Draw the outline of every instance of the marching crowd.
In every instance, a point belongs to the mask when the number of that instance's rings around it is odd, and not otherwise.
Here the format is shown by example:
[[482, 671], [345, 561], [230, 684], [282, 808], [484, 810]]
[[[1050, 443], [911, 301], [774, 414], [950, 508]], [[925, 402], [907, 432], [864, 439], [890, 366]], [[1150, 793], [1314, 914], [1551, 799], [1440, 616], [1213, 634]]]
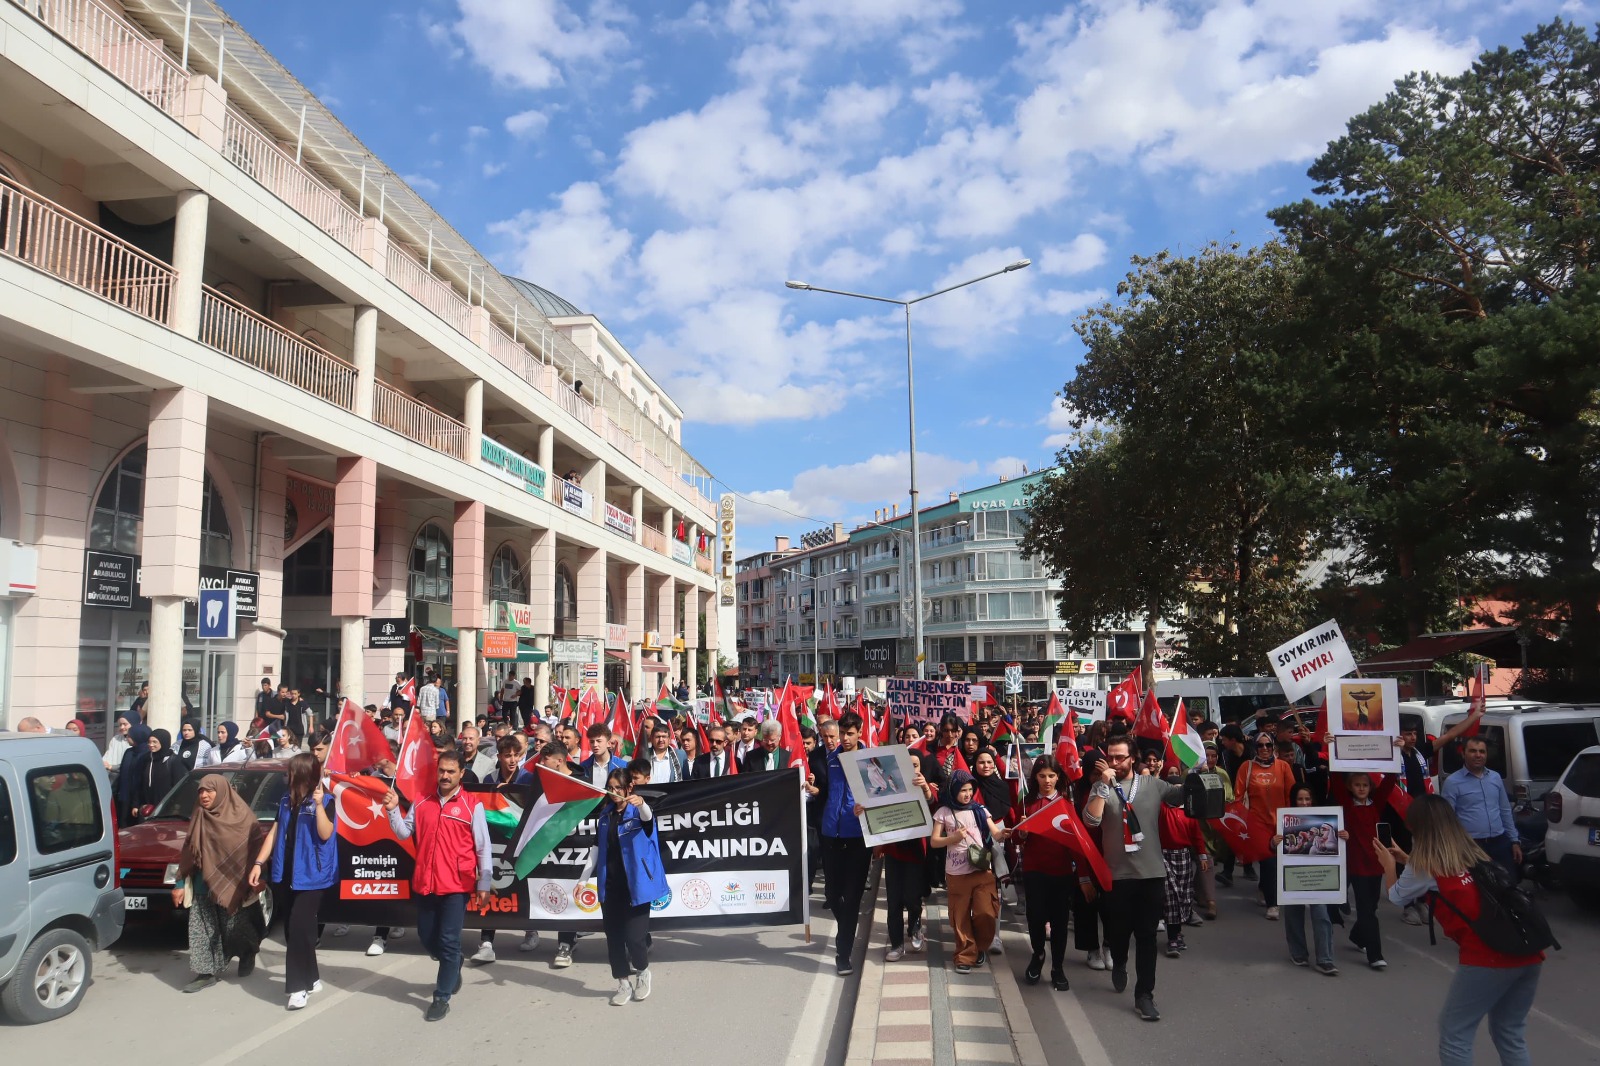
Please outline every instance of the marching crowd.
[[[934, 825], [929, 837], [880, 846], [888, 908], [886, 962], [926, 950], [921, 917], [932, 893], [943, 890], [958, 973], [985, 966], [1000, 947], [998, 924], [1003, 904], [1025, 914], [1031, 952], [1022, 970], [1024, 981], [1069, 990], [1069, 947], [1121, 994], [1133, 977], [1133, 1009], [1144, 1021], [1160, 1020], [1155, 997], [1158, 956], [1182, 958], [1190, 948], [1184, 933], [1218, 919], [1216, 888], [1254, 880], [1262, 917], [1283, 923], [1288, 962], [1334, 978], [1336, 926], [1376, 974], [1384, 971], [1383, 912], [1413, 925], [1432, 920], [1458, 945], [1460, 963], [1439, 1020], [1441, 1062], [1470, 1062], [1473, 1035], [1485, 1017], [1503, 1063], [1529, 1062], [1524, 1033], [1546, 944], [1519, 952], [1492, 928], [1493, 892], [1515, 884], [1520, 850], [1509, 798], [1469, 717], [1437, 742], [1463, 744], [1463, 766], [1432, 792], [1429, 741], [1403, 732], [1401, 774], [1331, 774], [1322, 738], [1297, 718], [1219, 724], [1193, 719], [1205, 759], [1186, 769], [1168, 746], [1136, 733], [1129, 719], [1060, 723], [1054, 749], [1026, 760], [1021, 744], [1053, 732], [1037, 707], [1007, 717], [991, 705], [897, 733], [914, 757], [914, 787], [926, 798]], [[526, 726], [485, 716], [451, 734], [443, 690], [425, 703], [418, 692], [438, 754], [437, 795], [402, 811], [393, 787], [382, 799], [397, 838], [415, 837], [417, 934], [439, 966], [427, 1020], [443, 1018], [460, 984], [466, 911], [488, 892], [492, 865], [481, 803], [462, 784], [525, 786], [533, 762], [603, 788], [598, 846], [591, 857], [618, 1006], [651, 994], [649, 904], [666, 890], [652, 812], [638, 785], [787, 769], [795, 762], [779, 722], [747, 716], [707, 728], [665, 713], [645, 721], [633, 759], [619, 756], [608, 724], [591, 723], [581, 737], [575, 722], [520, 706]], [[214, 742], [187, 720], [177, 744], [127, 711], [105, 754], [116, 770], [119, 813], [129, 825], [187, 771], [261, 757], [287, 758], [287, 783], [276, 820], [264, 830], [221, 774], [203, 775], [173, 899], [190, 910], [191, 992], [210, 986], [232, 957], [249, 974], [265, 927], [256, 900], [270, 881], [285, 919], [287, 1006], [299, 1010], [320, 987], [316, 959], [321, 898], [337, 879], [333, 800], [322, 783], [329, 722], [311, 722], [304, 742], [266, 681], [253, 742], [224, 722]], [[835, 964], [840, 976], [850, 975], [862, 898], [873, 858], [840, 757], [865, 744], [862, 715], [847, 711], [801, 728], [812, 882], [822, 873], [824, 905], [836, 919]], [[1345, 904], [1284, 905], [1277, 898], [1275, 814], [1283, 807], [1341, 807], [1351, 896]], [[1254, 839], [1274, 846], [1241, 858], [1224, 825], [1184, 813], [1184, 778], [1199, 771], [1215, 774], [1229, 804], [1241, 805]], [[1095, 857], [1027, 826], [1029, 818], [1065, 800], [1099, 849]], [[385, 707], [367, 706], [395, 756], [408, 723], [403, 675]], [[578, 935], [562, 932], [552, 965], [571, 966]], [[494, 932], [486, 929], [469, 961], [494, 962]], [[367, 953], [375, 956], [403, 930], [379, 928]], [[393, 783], [394, 761], [381, 759], [367, 771]], [[520, 947], [533, 951], [539, 934], [527, 931]]]

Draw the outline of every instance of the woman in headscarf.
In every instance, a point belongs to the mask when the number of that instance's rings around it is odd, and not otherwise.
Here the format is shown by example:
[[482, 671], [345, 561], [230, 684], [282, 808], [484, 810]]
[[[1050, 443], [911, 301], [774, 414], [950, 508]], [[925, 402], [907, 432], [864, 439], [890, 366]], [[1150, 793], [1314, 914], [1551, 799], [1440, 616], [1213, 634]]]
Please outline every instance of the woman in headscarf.
[[184, 719], [180, 729], [180, 742], [176, 750], [186, 772], [212, 764], [212, 746], [201, 730], [199, 720], [192, 718]]
[[134, 824], [139, 820], [137, 810], [144, 765], [150, 757], [149, 743], [152, 731], [140, 721], [138, 712], [130, 711], [125, 714], [132, 723], [127, 735], [129, 744], [121, 759], [116, 782], [119, 825], [126, 826]]
[[233, 765], [245, 763], [249, 759], [250, 751], [249, 746], [239, 741], [239, 728], [234, 721], [226, 721], [218, 724], [218, 743], [214, 752], [222, 765]]
[[265, 836], [257, 818], [223, 775], [210, 773], [201, 779], [196, 796], [197, 803], [177, 865], [179, 881], [172, 890], [173, 905], [189, 907], [189, 963], [196, 976], [182, 991], [196, 993], [215, 984], [231, 958], [238, 957], [240, 978], [252, 973], [264, 927], [258, 895], [248, 884], [252, 858]]
[[[976, 798], [986, 810], [992, 823], [1003, 824], [1010, 819], [1013, 803], [1013, 784], [1001, 772], [997, 756], [991, 747], [983, 746], [970, 759], [977, 787]], [[1005, 844], [994, 847], [994, 861], [992, 867], [997, 882], [1008, 882], [1014, 866], [1015, 852]], [[999, 953], [1001, 946], [997, 920], [995, 934], [988, 950]]]
[[148, 758], [142, 761], [137, 776], [135, 803], [140, 817], [148, 817], [155, 807], [186, 773], [181, 761], [171, 748], [171, 734], [166, 729], [156, 729], [151, 732], [147, 745]]
[[998, 922], [999, 890], [991, 864], [995, 843], [1009, 838], [1009, 830], [993, 821], [976, 796], [977, 788], [973, 776], [965, 770], [952, 771], [941, 791], [942, 806], [935, 813], [930, 844], [945, 849], [945, 873], [948, 915], [956, 936], [955, 972], [965, 974], [986, 961], [987, 952], [979, 949], [992, 943]]

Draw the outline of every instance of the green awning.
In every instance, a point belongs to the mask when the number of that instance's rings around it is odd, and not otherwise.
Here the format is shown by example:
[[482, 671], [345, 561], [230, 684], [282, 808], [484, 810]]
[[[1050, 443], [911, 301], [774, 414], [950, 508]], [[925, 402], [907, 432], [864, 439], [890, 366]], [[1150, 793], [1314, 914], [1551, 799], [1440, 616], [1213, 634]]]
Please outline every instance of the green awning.
[[[493, 660], [497, 662], [540, 663], [549, 662], [549, 653], [536, 647], [524, 638], [519, 638], [518, 653], [516, 659]], [[416, 626], [425, 638], [454, 647], [459, 646], [459, 630], [453, 627], [443, 626]], [[482, 630], [478, 630], [477, 645], [480, 652], [482, 645]]]
[[543, 663], [549, 661], [549, 653], [534, 646], [519, 640], [518, 655], [514, 661], [520, 663]]
[[436, 627], [418, 624], [415, 628], [423, 635], [424, 639], [452, 645], [457, 645], [459, 641], [459, 634], [457, 629], [452, 627]]

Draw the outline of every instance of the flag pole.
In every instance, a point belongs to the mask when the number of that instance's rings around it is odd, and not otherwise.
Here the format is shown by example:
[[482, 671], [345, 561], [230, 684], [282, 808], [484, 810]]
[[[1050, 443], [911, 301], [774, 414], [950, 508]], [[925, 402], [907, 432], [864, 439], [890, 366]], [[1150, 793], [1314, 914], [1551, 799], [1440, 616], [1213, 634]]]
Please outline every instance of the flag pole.
[[[803, 908], [802, 914], [804, 926], [805, 942], [808, 946], [812, 942], [811, 931], [811, 922], [809, 880], [806, 876], [809, 866], [809, 833], [801, 832], [801, 853], [800, 876], [807, 881], [807, 890], [802, 894]], [[796, 766], [800, 790], [800, 798], [803, 812], [806, 799], [805, 786], [805, 766]]]

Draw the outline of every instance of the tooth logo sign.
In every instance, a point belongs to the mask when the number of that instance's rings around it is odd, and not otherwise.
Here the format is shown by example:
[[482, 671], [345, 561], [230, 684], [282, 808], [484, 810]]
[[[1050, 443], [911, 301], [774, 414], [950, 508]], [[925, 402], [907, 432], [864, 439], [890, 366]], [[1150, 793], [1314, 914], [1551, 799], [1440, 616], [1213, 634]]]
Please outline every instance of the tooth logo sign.
[[221, 617], [225, 601], [219, 597], [208, 599], [206, 605], [206, 625], [208, 629], [220, 629]]

